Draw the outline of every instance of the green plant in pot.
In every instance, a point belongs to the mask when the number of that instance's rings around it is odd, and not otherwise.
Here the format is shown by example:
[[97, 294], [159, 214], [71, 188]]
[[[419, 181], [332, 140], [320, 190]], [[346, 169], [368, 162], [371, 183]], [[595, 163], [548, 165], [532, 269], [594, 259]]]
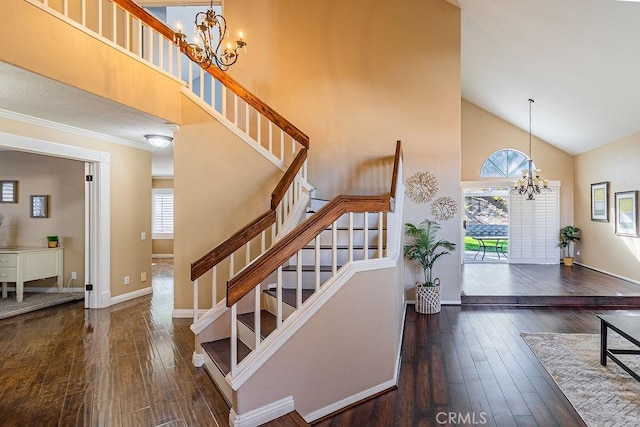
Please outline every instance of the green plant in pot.
[[579, 233], [580, 233], [580, 229], [572, 225], [568, 225], [560, 229], [559, 237], [560, 239], [559, 247], [563, 248], [564, 255], [563, 260], [565, 266], [573, 266], [572, 248], [572, 244], [580, 240]]
[[424, 274], [424, 283], [416, 282], [416, 311], [422, 313], [433, 314], [440, 311], [440, 282], [439, 278], [433, 278], [433, 269], [436, 261], [444, 255], [449, 255], [451, 251], [455, 250], [456, 244], [444, 239], [438, 240], [437, 236], [440, 226], [436, 221], [426, 219], [417, 226], [410, 223], [405, 223], [405, 234], [407, 238], [406, 244], [404, 247], [404, 256], [409, 260], [416, 261], [423, 268]]
[[56, 248], [58, 245], [58, 236], [47, 236], [48, 247], [51, 248]]

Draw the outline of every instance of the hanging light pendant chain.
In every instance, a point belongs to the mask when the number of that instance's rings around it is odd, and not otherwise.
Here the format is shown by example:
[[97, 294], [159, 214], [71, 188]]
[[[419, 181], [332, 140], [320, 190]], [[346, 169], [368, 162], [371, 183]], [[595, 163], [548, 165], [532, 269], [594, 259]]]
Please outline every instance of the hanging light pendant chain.
[[522, 169], [522, 178], [517, 181], [511, 192], [515, 194], [526, 195], [528, 200], [535, 200], [535, 195], [539, 195], [542, 190], [547, 191], [551, 191], [548, 187], [548, 180], [540, 177], [541, 169], [535, 169], [534, 171], [532, 156], [532, 105], [535, 101], [532, 99], [528, 99], [529, 105], [529, 150], [528, 169]]

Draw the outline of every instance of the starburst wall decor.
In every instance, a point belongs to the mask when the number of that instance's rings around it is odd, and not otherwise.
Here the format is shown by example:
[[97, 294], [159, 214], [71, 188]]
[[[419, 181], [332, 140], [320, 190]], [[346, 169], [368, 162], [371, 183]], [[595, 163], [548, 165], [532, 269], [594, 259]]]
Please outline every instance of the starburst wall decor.
[[428, 172], [416, 172], [405, 181], [405, 192], [409, 199], [416, 203], [425, 203], [431, 201], [435, 194], [437, 193], [439, 186], [437, 178], [432, 174]]
[[453, 217], [457, 211], [457, 205], [455, 201], [449, 196], [440, 197], [433, 202], [431, 206], [431, 213], [436, 219], [441, 221], [445, 221]]

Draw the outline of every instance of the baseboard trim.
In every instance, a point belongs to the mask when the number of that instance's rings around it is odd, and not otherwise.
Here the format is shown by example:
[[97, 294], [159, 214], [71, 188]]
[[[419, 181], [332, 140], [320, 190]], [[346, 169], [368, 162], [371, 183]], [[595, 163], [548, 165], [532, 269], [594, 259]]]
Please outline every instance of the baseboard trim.
[[[174, 309], [172, 312], [172, 318], [193, 318], [193, 309]], [[199, 309], [198, 311], [198, 315], [199, 317], [206, 313], [206, 312], [210, 310], [204, 309]]]
[[172, 259], [174, 258], [174, 254], [152, 254], [152, 258], [168, 259]]
[[124, 294], [113, 297], [110, 298], [110, 304], [112, 305], [120, 303], [143, 296], [147, 295], [152, 293], [152, 287], [145, 288], [134, 291]]
[[[461, 301], [450, 301], [446, 300], [448, 301], [441, 301], [441, 305], [462, 305]], [[411, 304], [415, 305], [415, 300], [407, 300], [406, 304]]]
[[396, 386], [396, 381], [392, 379], [385, 382], [358, 393], [315, 411], [302, 416], [309, 423], [311, 423], [330, 414], [335, 413], [348, 406], [369, 398], [377, 394], [384, 392], [393, 388]]
[[245, 414], [236, 414], [233, 408], [230, 410], [229, 417], [229, 425], [232, 427], [252, 427], [260, 425], [292, 412], [294, 409], [294, 400], [292, 396], [288, 396], [284, 398], [259, 408], [249, 411]]
[[594, 267], [581, 263], [574, 261], [574, 264], [578, 265], [582, 267], [586, 268], [605, 274], [619, 279], [624, 280], [637, 285], [640, 285], [640, 281], [637, 281], [624, 276], [623, 276], [613, 273]]

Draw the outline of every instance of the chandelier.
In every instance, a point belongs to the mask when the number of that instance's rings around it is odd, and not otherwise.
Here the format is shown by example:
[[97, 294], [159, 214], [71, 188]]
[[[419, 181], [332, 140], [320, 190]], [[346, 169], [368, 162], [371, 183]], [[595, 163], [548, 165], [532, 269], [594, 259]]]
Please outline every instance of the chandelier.
[[531, 107], [534, 102], [534, 99], [529, 99], [529, 150], [528, 169], [522, 169], [522, 178], [517, 181], [511, 192], [515, 194], [526, 195], [528, 200], [535, 200], [535, 195], [541, 194], [541, 191], [551, 191], [548, 187], [548, 179], [543, 179], [540, 177], [541, 169], [534, 169], [531, 153], [532, 142], [531, 121]]
[[213, 0], [212, 0], [210, 7], [206, 12], [199, 12], [195, 15], [194, 28], [197, 35], [192, 43], [186, 42], [186, 36], [181, 30], [180, 25], [175, 35], [175, 41], [180, 45], [185, 42], [187, 47], [186, 52], [189, 58], [207, 68], [211, 65], [214, 64], [223, 71], [227, 71], [229, 67], [237, 61], [240, 49], [246, 50], [246, 43], [242, 38], [242, 32], [239, 33], [239, 38], [232, 47], [231, 41], [226, 43], [226, 47], [222, 48], [228, 33], [226, 21], [224, 17], [213, 10]]

